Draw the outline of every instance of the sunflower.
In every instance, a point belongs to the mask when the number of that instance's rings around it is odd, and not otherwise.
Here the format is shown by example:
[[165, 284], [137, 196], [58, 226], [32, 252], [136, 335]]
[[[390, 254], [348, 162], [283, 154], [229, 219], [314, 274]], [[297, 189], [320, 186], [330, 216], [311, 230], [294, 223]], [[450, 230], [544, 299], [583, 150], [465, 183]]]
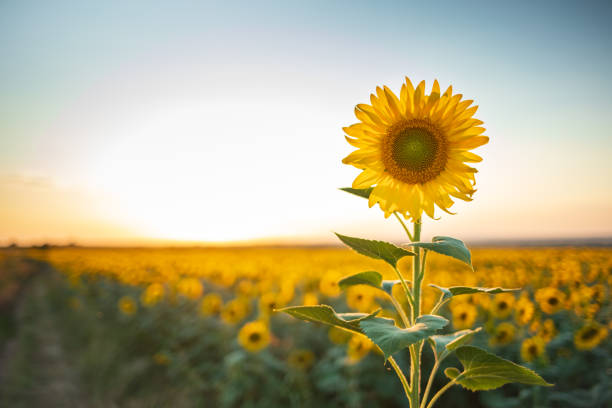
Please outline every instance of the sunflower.
[[342, 276], [338, 273], [334, 272], [329, 272], [322, 277], [319, 283], [319, 290], [324, 296], [331, 297], [335, 297], [339, 296], [341, 291], [339, 287], [338, 282]]
[[372, 341], [368, 338], [364, 336], [359, 334], [354, 334], [351, 338], [348, 343], [348, 347], [347, 352], [349, 361], [354, 363], [357, 362], [363, 358], [369, 353], [373, 346]]
[[530, 301], [528, 297], [524, 296], [517, 301], [515, 312], [515, 320], [519, 325], [523, 326], [529, 323], [532, 319], [534, 315], [535, 309], [534, 304]]
[[338, 345], [344, 344], [348, 342], [351, 337], [351, 335], [348, 331], [341, 329], [337, 327], [331, 327], [328, 332], [328, 337], [331, 342]]
[[526, 362], [531, 362], [535, 360], [541, 356], [544, 352], [545, 348], [545, 343], [538, 337], [533, 337], [531, 338], [525, 339], [521, 345], [521, 349], [520, 353], [521, 355], [521, 359]]
[[373, 188], [369, 197], [369, 207], [378, 203], [387, 218], [394, 212], [401, 213], [406, 219], [419, 220], [423, 211], [430, 217], [434, 218], [434, 204], [446, 212], [454, 203], [450, 196], [470, 202], [474, 191], [476, 170], [465, 163], [481, 162], [482, 158], [469, 151], [487, 143], [489, 138], [481, 134], [486, 130], [480, 126], [483, 122], [472, 117], [477, 110], [477, 106], [470, 107], [472, 100], [461, 101], [462, 94], [453, 95], [451, 86], [442, 95], [436, 79], [430, 94], [425, 96], [425, 81], [420, 82], [416, 89], [408, 78], [402, 86], [399, 99], [388, 87], [377, 87], [376, 94], [370, 96], [371, 105], [358, 104], [355, 109], [355, 115], [360, 122], [344, 128], [347, 141], [358, 149], [343, 159], [343, 163], [351, 165], [363, 171], [353, 182], [353, 188]]
[[516, 330], [515, 326], [507, 322], [503, 322], [498, 325], [495, 329], [493, 336], [490, 340], [491, 345], [495, 346], [502, 345], [506, 345], [512, 342], [514, 338]]
[[271, 292], [267, 292], [262, 295], [259, 300], [259, 307], [260, 313], [264, 316], [269, 316], [272, 314], [273, 310], [282, 307], [284, 304], [279, 293]]
[[551, 319], [546, 319], [538, 329], [537, 336], [543, 340], [544, 342], [548, 342], [554, 338], [557, 334], [557, 329], [553, 320]]
[[554, 287], [546, 287], [537, 290], [535, 294], [536, 301], [537, 301], [542, 311], [548, 314], [553, 314], [557, 312], [564, 307], [565, 298], [565, 294], [558, 289]]
[[458, 330], [467, 329], [471, 328], [474, 324], [477, 316], [477, 309], [474, 305], [467, 303], [459, 303], [452, 305], [451, 309], [453, 318], [452, 316], [453, 327]]
[[152, 283], [142, 292], [140, 299], [142, 304], [146, 307], [150, 307], [156, 304], [163, 299], [164, 295], [164, 286], [159, 283]]
[[513, 294], [509, 293], [503, 293], [496, 295], [491, 305], [491, 313], [496, 317], [502, 319], [506, 318], [512, 313], [512, 309], [516, 300]]
[[133, 298], [129, 296], [124, 296], [118, 300], [118, 306], [120, 310], [124, 315], [129, 316], [133, 315], [136, 313], [137, 309], [137, 305]]
[[299, 370], [305, 371], [309, 369], [314, 362], [315, 356], [313, 352], [309, 350], [302, 349], [292, 350], [287, 359], [288, 365]]
[[350, 308], [358, 311], [367, 313], [371, 312], [375, 305], [375, 297], [373, 292], [370, 287], [363, 285], [356, 285], [358, 286], [353, 286], [348, 289], [346, 295], [346, 300], [347, 304]]
[[199, 279], [195, 278], [183, 278], [178, 281], [176, 288], [178, 293], [192, 300], [198, 299], [202, 294], [204, 289], [202, 284]]
[[202, 298], [200, 305], [200, 314], [203, 316], [208, 316], [215, 315], [219, 314], [223, 306], [223, 301], [220, 295], [216, 293], [210, 293]]
[[225, 322], [229, 324], [235, 324], [239, 322], [245, 318], [250, 312], [249, 305], [246, 301], [241, 298], [237, 298], [230, 301], [225, 304], [221, 311], [221, 319]]
[[598, 346], [601, 342], [601, 341], [607, 337], [608, 332], [606, 328], [596, 322], [589, 322], [584, 326], [577, 331], [574, 336], [574, 344], [578, 350], [589, 350], [594, 348]]
[[241, 346], [248, 351], [256, 353], [267, 347], [270, 341], [270, 333], [266, 323], [259, 321], [254, 321], [245, 324], [240, 330], [238, 336], [238, 340]]

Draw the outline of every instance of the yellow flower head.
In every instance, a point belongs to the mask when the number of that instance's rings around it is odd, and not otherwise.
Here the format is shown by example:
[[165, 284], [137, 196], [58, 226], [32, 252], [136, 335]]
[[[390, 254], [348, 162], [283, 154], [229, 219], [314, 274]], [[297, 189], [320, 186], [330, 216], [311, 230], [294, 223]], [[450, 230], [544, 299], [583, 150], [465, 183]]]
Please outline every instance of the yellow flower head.
[[535, 307], [533, 303], [526, 297], [521, 297], [518, 301], [516, 305], [515, 312], [515, 320], [519, 325], [523, 326], [529, 323], [532, 319], [535, 311]]
[[223, 301], [220, 295], [216, 293], [210, 293], [202, 298], [200, 305], [200, 314], [203, 316], [210, 316], [219, 314], [223, 306]]
[[254, 321], [245, 324], [238, 333], [238, 340], [241, 346], [248, 351], [256, 353], [267, 347], [270, 341], [270, 333], [268, 327], [264, 322], [258, 321]]
[[373, 344], [371, 340], [364, 336], [359, 334], [354, 334], [350, 339], [348, 343], [348, 347], [347, 352], [349, 361], [354, 363], [359, 361], [369, 353], [373, 346]]
[[264, 316], [270, 316], [275, 308], [276, 310], [284, 305], [284, 303], [281, 294], [272, 292], [269, 292], [262, 295], [259, 300], [259, 307], [260, 313]]
[[552, 319], [546, 319], [538, 329], [537, 336], [543, 340], [544, 342], [548, 342], [554, 338], [557, 334], [557, 329]]
[[589, 350], [594, 348], [598, 346], [607, 336], [608, 332], [606, 327], [601, 325], [593, 321], [588, 323], [576, 332], [574, 336], [574, 344], [578, 350]]
[[183, 278], [178, 281], [176, 288], [178, 293], [192, 300], [198, 299], [202, 294], [204, 289], [202, 284], [199, 279], [193, 278]]
[[309, 350], [302, 349], [293, 350], [288, 356], [287, 361], [290, 366], [299, 370], [306, 370], [310, 368], [314, 362], [315, 357], [313, 352]]
[[318, 297], [316, 293], [317, 292], [307, 292], [303, 294], [302, 304], [308, 306], [314, 305], [318, 305], [319, 304]]
[[248, 302], [245, 300], [240, 298], [236, 298], [226, 303], [221, 312], [221, 319], [226, 323], [231, 324], [235, 324], [241, 321], [248, 315], [250, 310]]
[[347, 305], [352, 309], [356, 310], [360, 312], [368, 313], [372, 311], [375, 306], [374, 298], [374, 294], [369, 286], [362, 285], [356, 285], [358, 286], [353, 286], [348, 289], [346, 294], [347, 298]]
[[129, 296], [124, 296], [120, 298], [118, 302], [118, 306], [120, 310], [124, 315], [129, 316], [134, 315], [137, 310], [137, 305], [133, 298]]
[[477, 316], [477, 308], [473, 305], [469, 303], [465, 302], [463, 303], [455, 303], [451, 305], [452, 321], [454, 328], [458, 330], [467, 329], [471, 328], [474, 324]]
[[553, 314], [559, 311], [564, 307], [565, 299], [565, 294], [556, 288], [552, 287], [547, 287], [536, 290], [535, 297], [539, 305], [541, 310], [545, 313], [549, 314]]
[[507, 318], [512, 312], [515, 301], [516, 300], [513, 294], [509, 293], [502, 293], [496, 295], [490, 307], [491, 313], [496, 317], [502, 319]]
[[328, 332], [328, 337], [331, 342], [339, 345], [347, 343], [351, 337], [351, 335], [348, 331], [335, 327], [331, 327]]
[[340, 292], [341, 292], [338, 283], [341, 277], [338, 273], [331, 272], [324, 275], [321, 279], [319, 283], [319, 290], [324, 296], [331, 297], [335, 297], [339, 296]]
[[493, 335], [490, 340], [491, 345], [495, 346], [498, 345], [506, 345], [512, 342], [514, 338], [516, 330], [515, 326], [508, 322], [503, 322], [498, 325], [495, 329]]
[[533, 337], [531, 338], [525, 339], [521, 345], [521, 359], [526, 362], [532, 362], [538, 358], [544, 353], [545, 349], [545, 344], [541, 338], [537, 337]]
[[163, 299], [164, 295], [164, 286], [159, 283], [151, 283], [143, 292], [140, 298], [142, 304], [146, 307], [152, 306], [156, 304]]
[[472, 117], [477, 110], [477, 106], [470, 107], [472, 100], [461, 101], [462, 94], [453, 95], [451, 86], [442, 95], [437, 79], [433, 85], [431, 93], [426, 96], [424, 80], [415, 89], [408, 77], [402, 86], [399, 99], [388, 87], [377, 87], [376, 94], [370, 96], [371, 105], [357, 104], [355, 114], [360, 122], [344, 128], [349, 143], [358, 149], [342, 160], [343, 162], [364, 171], [353, 181], [353, 188], [365, 188], [374, 187], [369, 198], [370, 208], [377, 202], [387, 218], [393, 211], [417, 221], [423, 212], [434, 218], [434, 205], [447, 212], [454, 203], [450, 196], [470, 202], [474, 191], [476, 170], [465, 163], [481, 162], [482, 158], [469, 151], [487, 143], [489, 138], [481, 134], [486, 130], [480, 126], [483, 122]]

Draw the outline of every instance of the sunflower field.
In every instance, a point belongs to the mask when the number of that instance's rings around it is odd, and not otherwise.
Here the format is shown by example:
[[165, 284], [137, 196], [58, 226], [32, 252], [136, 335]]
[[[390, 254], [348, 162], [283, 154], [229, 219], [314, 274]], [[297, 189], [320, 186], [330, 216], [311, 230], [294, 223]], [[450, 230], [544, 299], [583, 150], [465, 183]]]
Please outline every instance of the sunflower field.
[[[3, 303], [15, 305], [2, 310], [4, 316], [15, 316], [16, 330], [3, 332], [3, 347], [15, 337], [19, 346], [1, 360], [2, 406], [27, 406], [35, 399], [54, 398], [53, 387], [62, 387], [61, 397], [66, 406], [143, 406], [285, 407], [406, 407], [400, 381], [394, 376], [377, 347], [365, 336], [310, 323], [306, 324], [275, 310], [288, 306], [328, 304], [341, 311], [370, 312], [380, 309], [379, 315], [398, 320], [395, 309], [375, 289], [362, 284], [343, 290], [337, 282], [344, 276], [373, 269], [392, 279], [393, 271], [386, 264], [340, 248], [232, 248], [112, 249], [58, 248], [1, 252]], [[473, 250], [474, 271], [454, 259], [437, 254], [428, 257], [429, 271], [424, 287], [423, 308], [431, 311], [440, 293], [429, 281], [446, 286], [461, 285], [515, 288], [520, 290], [495, 295], [481, 294], [453, 298], [439, 313], [453, 322], [445, 331], [481, 328], [471, 343], [492, 349], [497, 354], [536, 370], [555, 387], [508, 386], [477, 394], [453, 388], [439, 400], [439, 407], [604, 407], [612, 397], [612, 344], [608, 333], [612, 328], [610, 292], [612, 285], [612, 248], [477, 248]], [[396, 357], [400, 367], [409, 364], [409, 356], [402, 352]], [[430, 351], [423, 354], [424, 367], [433, 365]], [[47, 355], [43, 345], [52, 341], [57, 350]], [[400, 262], [399, 269], [410, 269], [410, 264]], [[23, 295], [14, 300], [21, 283]], [[446, 368], [458, 363], [447, 359]]]

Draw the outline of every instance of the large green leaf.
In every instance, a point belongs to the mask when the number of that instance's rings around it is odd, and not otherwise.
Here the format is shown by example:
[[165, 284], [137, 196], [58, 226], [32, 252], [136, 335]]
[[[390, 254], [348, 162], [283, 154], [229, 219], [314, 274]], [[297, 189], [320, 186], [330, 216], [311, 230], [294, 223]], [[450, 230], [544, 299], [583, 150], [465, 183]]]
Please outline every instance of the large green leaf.
[[552, 386], [532, 370], [499, 357], [473, 346], [461, 346], [454, 351], [464, 368], [464, 371], [454, 378], [457, 383], [472, 391], [487, 390], [498, 388], [508, 383], [517, 383], [546, 386]]
[[332, 307], [327, 305], [317, 305], [313, 306], [294, 306], [276, 310], [276, 311], [286, 313], [299, 319], [334, 326], [361, 333], [363, 333], [359, 325], [360, 321], [376, 315], [378, 311], [370, 314], [362, 313], [336, 313]]
[[465, 344], [470, 341], [475, 334], [481, 330], [480, 327], [473, 330], [469, 329], [463, 330], [448, 334], [440, 335], [435, 335], [429, 338], [435, 343], [436, 354], [440, 357], [444, 352], [445, 356], [449, 352], [453, 351], [457, 348]]
[[408, 346], [431, 336], [438, 330], [444, 327], [448, 324], [448, 320], [443, 317], [434, 315], [424, 315], [417, 318], [416, 325], [403, 329], [396, 326], [394, 320], [374, 317], [361, 320], [359, 324], [363, 331], [383, 352], [386, 360], [394, 353]]
[[364, 189], [357, 189], [346, 187], [344, 188], [340, 188], [340, 190], [356, 195], [360, 197], [368, 199], [373, 189], [373, 187], [368, 188]]
[[496, 294], [506, 292], [510, 292], [522, 290], [519, 288], [502, 288], [498, 287], [494, 288], [472, 287], [462, 286], [456, 286], [447, 288], [443, 287], [433, 284], [428, 285], [439, 290], [444, 294], [443, 298], [446, 299], [450, 298], [454, 296], [462, 295], [479, 293]]
[[433, 238], [431, 243], [425, 242], [418, 242], [410, 243], [409, 246], [424, 248], [445, 255], [455, 258], [465, 263], [473, 269], [470, 252], [463, 242], [454, 238], [442, 236], [437, 236]]
[[338, 283], [340, 288], [344, 290], [351, 286], [358, 285], [365, 285], [373, 287], [377, 289], [382, 290], [391, 295], [391, 292], [394, 285], [395, 285], [401, 282], [398, 280], [383, 280], [381, 273], [374, 271], [368, 271], [362, 272], [341, 279]]
[[339, 239], [348, 246], [357, 252], [375, 259], [381, 259], [388, 263], [395, 268], [397, 265], [398, 260], [406, 256], [414, 256], [415, 254], [408, 250], [396, 246], [387, 242], [350, 237], [336, 233]]

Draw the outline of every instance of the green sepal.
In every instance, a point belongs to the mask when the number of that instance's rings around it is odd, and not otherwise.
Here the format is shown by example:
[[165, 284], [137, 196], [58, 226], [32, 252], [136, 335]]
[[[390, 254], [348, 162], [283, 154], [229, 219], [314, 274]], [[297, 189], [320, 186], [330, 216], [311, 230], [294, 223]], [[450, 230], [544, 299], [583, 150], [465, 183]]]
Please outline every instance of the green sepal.
[[497, 356], [479, 348], [471, 346], [463, 346], [456, 349], [455, 353], [465, 369], [455, 379], [456, 382], [465, 388], [472, 391], [489, 390], [495, 389], [509, 383], [518, 383], [545, 386], [552, 386], [536, 373], [529, 369]]
[[401, 282], [398, 280], [383, 280], [381, 273], [374, 271], [366, 271], [351, 275], [342, 279], [338, 283], [339, 287], [344, 290], [355, 285], [366, 285], [383, 291], [390, 295], [394, 285]]
[[382, 241], [370, 240], [346, 236], [336, 233], [339, 239], [345, 244], [357, 252], [375, 259], [381, 259], [388, 263], [395, 268], [397, 265], [398, 260], [406, 256], [414, 256], [415, 253], [387, 242]]
[[473, 270], [470, 251], [468, 249], [462, 241], [454, 238], [443, 236], [437, 236], [433, 238], [431, 243], [425, 242], [415, 242], [406, 244], [415, 247], [419, 247], [452, 257], [461, 261], [468, 265]]
[[365, 189], [356, 189], [348, 187], [344, 187], [346, 188], [340, 188], [340, 190], [344, 191], [349, 193], [363, 198], [368, 199], [374, 187], [370, 187]]
[[470, 341], [475, 334], [483, 329], [479, 327], [475, 329], [467, 329], [448, 334], [431, 336], [429, 340], [433, 342], [436, 354], [439, 360], [443, 359], [454, 350]]
[[438, 330], [444, 327], [448, 324], [448, 320], [443, 317], [434, 315], [423, 315], [416, 319], [416, 324], [408, 328], [403, 329], [396, 326], [394, 320], [390, 319], [373, 317], [361, 320], [359, 324], [364, 333], [382, 350], [386, 361], [392, 354], [408, 346], [431, 336]]
[[359, 325], [362, 320], [370, 318], [377, 315], [381, 309], [369, 314], [365, 313], [336, 313], [332, 307], [328, 305], [316, 305], [314, 306], [295, 306], [274, 310], [277, 312], [283, 312], [302, 320], [338, 327], [359, 333], [363, 333]]
[[494, 288], [472, 287], [464, 286], [456, 286], [447, 288], [443, 287], [433, 284], [428, 285], [439, 290], [443, 293], [443, 299], [448, 299], [454, 296], [479, 293], [496, 294], [500, 293], [518, 291], [522, 289], [518, 288], [502, 288], [498, 287]]

